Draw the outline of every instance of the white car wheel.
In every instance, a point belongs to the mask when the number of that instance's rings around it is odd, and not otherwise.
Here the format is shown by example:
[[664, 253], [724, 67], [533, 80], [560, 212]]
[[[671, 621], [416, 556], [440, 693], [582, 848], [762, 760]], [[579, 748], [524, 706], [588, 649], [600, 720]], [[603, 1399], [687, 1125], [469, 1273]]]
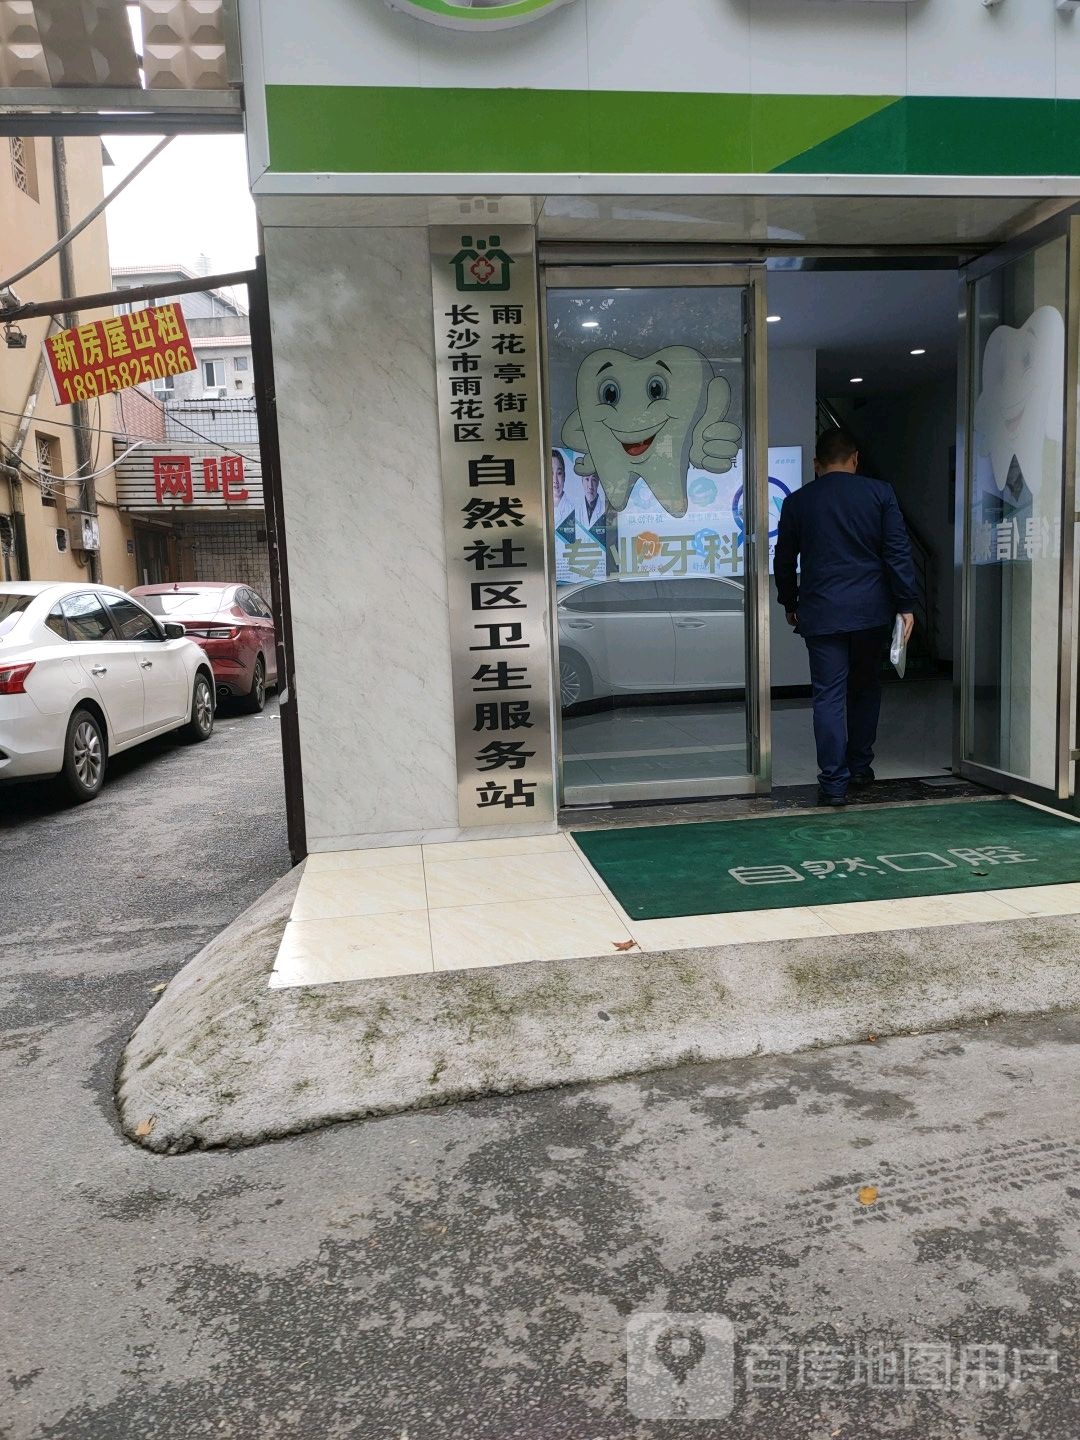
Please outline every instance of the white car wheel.
[[576, 655], [569, 653], [560, 656], [560, 693], [561, 705], [564, 710], [592, 698], [593, 689], [592, 676], [585, 662]]
[[186, 736], [193, 741], [200, 742], [209, 739], [213, 731], [214, 719], [214, 704], [212, 687], [205, 674], [199, 673], [196, 677], [194, 684], [190, 719], [184, 729]]
[[65, 746], [62, 777], [69, 793], [76, 802], [83, 803], [95, 797], [103, 784], [106, 764], [106, 747], [100, 724], [91, 712], [80, 708], [74, 712], [69, 722]]

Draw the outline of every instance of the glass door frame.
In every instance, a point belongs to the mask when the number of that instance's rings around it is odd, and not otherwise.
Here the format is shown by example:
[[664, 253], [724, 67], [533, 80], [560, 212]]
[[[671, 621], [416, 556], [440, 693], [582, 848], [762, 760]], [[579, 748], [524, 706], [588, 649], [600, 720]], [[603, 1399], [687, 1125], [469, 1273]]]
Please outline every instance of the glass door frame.
[[[1077, 809], [1076, 764], [1080, 758], [1076, 738], [1077, 672], [1077, 631], [1076, 574], [1078, 436], [1078, 349], [1080, 345], [1080, 214], [1072, 211], [1056, 216], [960, 268], [959, 307], [960, 324], [955, 493], [955, 555], [956, 596], [953, 697], [954, 707], [954, 772], [985, 786], [1057, 807], [1067, 800]], [[1059, 571], [1059, 606], [1060, 622], [1055, 714], [1055, 783], [1053, 788], [966, 758], [971, 749], [973, 693], [970, 679], [973, 561], [972, 557], [974, 408], [973, 381], [976, 371], [977, 316], [974, 305], [975, 285], [987, 275], [1064, 236], [1067, 243], [1060, 554]]]
[[[753, 443], [743, 446], [745, 526], [744, 587], [747, 602], [746, 637], [746, 717], [749, 764], [746, 775], [682, 781], [641, 781], [634, 784], [634, 801], [659, 802], [681, 799], [767, 794], [772, 785], [772, 750], [770, 698], [767, 367], [765, 263], [684, 263], [652, 259], [640, 263], [612, 262], [598, 258], [590, 263], [547, 263], [540, 266], [542, 404], [545, 427], [550, 415], [548, 290], [623, 288], [740, 288], [744, 293], [745, 422]], [[548, 532], [550, 651], [553, 665], [552, 696], [560, 697], [557, 593], [549, 518]], [[553, 703], [557, 804], [564, 805], [564, 759], [561, 703]], [[545, 516], [554, 514], [550, 467], [545, 464]], [[545, 436], [545, 453], [554, 437]], [[597, 804], [624, 803], [599, 800]]]

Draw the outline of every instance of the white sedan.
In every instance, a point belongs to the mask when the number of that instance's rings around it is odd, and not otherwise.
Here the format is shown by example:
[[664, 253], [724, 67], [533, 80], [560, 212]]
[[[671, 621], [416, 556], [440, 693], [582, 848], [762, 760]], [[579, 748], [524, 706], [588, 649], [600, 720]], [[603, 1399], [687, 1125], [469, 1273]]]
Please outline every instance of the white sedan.
[[74, 801], [90, 801], [102, 786], [109, 757], [163, 733], [180, 729], [193, 741], [204, 741], [212, 734], [216, 697], [208, 658], [179, 625], [160, 621], [125, 593], [103, 584], [32, 582], [0, 582], [0, 781], [60, 776]]

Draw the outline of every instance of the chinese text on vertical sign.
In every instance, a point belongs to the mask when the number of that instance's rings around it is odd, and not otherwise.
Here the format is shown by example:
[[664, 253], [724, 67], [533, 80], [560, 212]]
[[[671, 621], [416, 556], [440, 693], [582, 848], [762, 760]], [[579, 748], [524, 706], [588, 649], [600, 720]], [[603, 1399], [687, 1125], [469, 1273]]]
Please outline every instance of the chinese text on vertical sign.
[[530, 228], [510, 227], [486, 235], [439, 227], [431, 231], [434, 314], [456, 730], [459, 809], [461, 825], [537, 824], [553, 817], [543, 504], [535, 256]]
[[169, 303], [91, 322], [48, 336], [42, 347], [57, 404], [72, 403], [197, 368], [184, 315], [178, 303]]

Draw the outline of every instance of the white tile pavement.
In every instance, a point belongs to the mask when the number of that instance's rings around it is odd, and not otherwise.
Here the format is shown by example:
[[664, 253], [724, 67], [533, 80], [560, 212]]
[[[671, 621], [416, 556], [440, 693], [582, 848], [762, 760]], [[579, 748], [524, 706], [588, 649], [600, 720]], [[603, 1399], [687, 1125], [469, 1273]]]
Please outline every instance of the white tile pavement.
[[271, 987], [318, 985], [386, 976], [606, 955], [631, 946], [645, 954], [677, 949], [1006, 920], [1042, 915], [1080, 913], [1080, 883], [958, 894], [644, 920], [630, 919], [567, 833], [551, 835], [317, 854], [309, 857], [270, 980]]

